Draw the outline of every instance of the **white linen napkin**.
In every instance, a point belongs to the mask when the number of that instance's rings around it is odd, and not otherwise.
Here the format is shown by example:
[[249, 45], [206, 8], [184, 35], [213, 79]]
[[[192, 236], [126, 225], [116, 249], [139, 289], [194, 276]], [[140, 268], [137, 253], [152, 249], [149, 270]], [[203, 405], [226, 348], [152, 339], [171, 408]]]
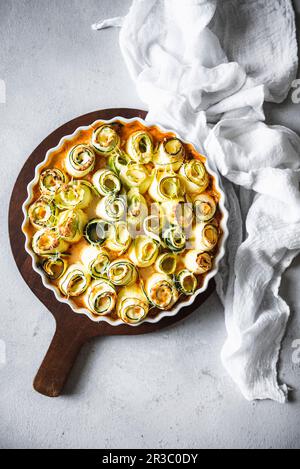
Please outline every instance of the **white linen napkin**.
[[286, 97], [297, 70], [297, 51], [294, 14], [290, 0], [134, 0], [128, 15], [122, 19], [118, 18], [94, 25], [95, 29], [112, 26], [121, 26], [120, 45], [124, 58], [141, 98], [150, 107], [147, 119], [178, 131], [185, 139], [196, 142], [222, 174], [230, 216], [227, 252], [217, 276], [217, 290], [225, 308], [225, 319], [228, 336], [221, 355], [224, 365], [246, 399], [272, 399], [285, 403], [288, 389], [285, 384], [279, 385], [277, 377], [277, 364], [281, 343], [289, 315], [289, 307], [278, 294], [282, 273], [300, 250], [300, 196], [299, 191], [300, 169], [300, 140], [295, 133], [281, 126], [268, 126], [264, 123], [263, 100], [280, 102]]

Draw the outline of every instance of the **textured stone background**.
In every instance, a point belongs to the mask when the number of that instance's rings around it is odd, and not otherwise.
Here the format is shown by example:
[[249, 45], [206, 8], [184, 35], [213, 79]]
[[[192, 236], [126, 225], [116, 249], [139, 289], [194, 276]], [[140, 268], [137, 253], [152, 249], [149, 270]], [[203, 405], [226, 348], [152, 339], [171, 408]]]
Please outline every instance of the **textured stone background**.
[[[1, 306], [0, 337], [6, 343], [6, 364], [0, 364], [0, 448], [82, 448], [86, 447], [111, 448], [144, 448], [257, 447], [300, 447], [300, 366], [292, 363], [292, 341], [300, 336], [300, 291], [299, 284], [300, 260], [295, 261], [284, 277], [282, 293], [291, 306], [292, 317], [284, 343], [280, 375], [289, 385], [296, 388], [288, 406], [269, 402], [246, 402], [237, 390], [220, 363], [219, 353], [225, 337], [223, 314], [217, 295], [212, 296], [203, 308], [177, 327], [148, 336], [106, 338], [92, 342], [83, 349], [68, 384], [66, 396], [51, 400], [32, 391], [32, 380], [44, 355], [54, 331], [54, 323], [51, 316], [22, 280], [11, 256], [7, 234], [7, 207], [12, 186], [26, 158], [39, 142], [55, 128], [74, 117], [96, 109], [110, 107], [142, 107], [122, 60], [118, 45], [118, 31], [112, 30], [95, 33], [89, 27], [96, 19], [127, 13], [130, 0], [0, 0], [0, 78], [5, 80], [7, 88], [7, 104], [0, 104], [0, 146], [1, 150], [0, 183]], [[300, 132], [299, 106], [288, 101], [277, 107], [267, 106], [268, 121], [286, 124]], [[300, 0], [296, 4], [300, 20]]]

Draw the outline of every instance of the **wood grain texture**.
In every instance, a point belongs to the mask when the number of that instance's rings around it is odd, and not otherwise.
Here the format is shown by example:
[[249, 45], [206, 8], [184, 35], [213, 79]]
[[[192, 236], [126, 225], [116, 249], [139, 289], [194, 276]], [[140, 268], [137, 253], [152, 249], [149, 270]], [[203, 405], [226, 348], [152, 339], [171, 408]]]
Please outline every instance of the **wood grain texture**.
[[54, 316], [56, 323], [56, 331], [47, 353], [34, 380], [33, 386], [35, 390], [47, 396], [52, 397], [60, 395], [78, 353], [85, 342], [92, 338], [103, 335], [132, 335], [149, 333], [174, 324], [185, 318], [200, 306], [208, 298], [215, 288], [215, 282], [211, 280], [206, 291], [197, 297], [191, 306], [183, 307], [176, 316], [162, 319], [157, 324], [144, 323], [137, 327], [133, 327], [126, 325], [112, 326], [105, 322], [97, 323], [91, 321], [88, 317], [75, 313], [67, 304], [59, 302], [55, 297], [52, 291], [44, 287], [40, 276], [32, 269], [32, 260], [25, 248], [25, 237], [21, 229], [23, 218], [22, 205], [27, 197], [27, 186], [34, 177], [35, 168], [44, 158], [47, 151], [57, 145], [62, 137], [71, 134], [80, 126], [89, 125], [97, 119], [110, 119], [116, 116], [128, 118], [136, 117], [145, 118], [147, 112], [134, 109], [116, 108], [92, 112], [74, 119], [60, 127], [48, 136], [33, 152], [26, 161], [16, 181], [11, 197], [9, 209], [9, 234], [12, 252], [19, 270], [25, 281], [33, 292]]

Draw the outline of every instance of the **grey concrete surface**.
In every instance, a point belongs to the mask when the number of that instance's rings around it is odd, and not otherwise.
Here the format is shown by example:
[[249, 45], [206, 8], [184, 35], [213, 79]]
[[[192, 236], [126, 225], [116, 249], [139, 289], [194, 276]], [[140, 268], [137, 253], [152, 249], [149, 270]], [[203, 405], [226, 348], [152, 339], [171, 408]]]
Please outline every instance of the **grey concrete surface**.
[[[11, 255], [7, 232], [7, 209], [12, 186], [26, 158], [42, 139], [54, 129], [73, 117], [96, 109], [110, 107], [142, 107], [122, 60], [118, 45], [118, 32], [110, 29], [97, 34], [89, 28], [96, 19], [127, 13], [130, 0], [0, 0], [0, 79], [5, 80], [7, 91], [7, 103], [0, 105], [0, 146], [1, 150], [0, 183], [1, 250], [0, 347], [6, 345], [6, 364], [0, 364], [0, 448], [229, 448], [300, 448], [300, 365], [292, 362], [293, 340], [300, 338], [300, 293], [299, 283], [300, 261], [296, 260], [284, 277], [281, 292], [291, 306], [292, 314], [283, 349], [279, 376], [295, 389], [287, 406], [267, 401], [250, 403], [244, 400], [222, 367], [219, 355], [225, 336], [223, 312], [217, 296], [213, 295], [202, 308], [179, 326], [144, 337], [118, 337], [95, 340], [84, 348], [72, 373], [65, 396], [55, 399], [45, 398], [32, 390], [32, 380], [43, 357], [54, 331], [54, 321], [43, 305], [33, 295], [20, 276]], [[300, 133], [299, 105], [293, 105], [289, 97], [283, 105], [266, 107], [269, 122], [285, 123]], [[298, 21], [300, 17], [300, 1], [296, 1]]]

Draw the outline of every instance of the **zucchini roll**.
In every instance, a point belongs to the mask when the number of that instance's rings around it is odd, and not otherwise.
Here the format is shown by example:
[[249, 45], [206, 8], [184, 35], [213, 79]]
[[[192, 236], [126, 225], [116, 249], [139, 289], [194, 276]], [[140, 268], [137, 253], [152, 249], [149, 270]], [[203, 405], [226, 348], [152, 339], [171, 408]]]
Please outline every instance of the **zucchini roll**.
[[84, 229], [84, 236], [86, 240], [89, 244], [97, 246], [101, 246], [105, 242], [109, 235], [111, 228], [111, 224], [101, 219], [96, 218], [89, 221], [86, 225]]
[[121, 169], [120, 174], [120, 178], [122, 182], [127, 189], [137, 188], [141, 194], [144, 194], [148, 189], [151, 181], [151, 177], [146, 168], [146, 167], [140, 164], [133, 163], [129, 163], [128, 165]]
[[138, 189], [133, 188], [129, 191], [127, 195], [128, 210], [127, 211], [127, 220], [128, 224], [131, 229], [137, 230], [141, 229], [143, 221], [148, 214], [148, 207], [145, 198], [139, 193]]
[[136, 282], [138, 275], [136, 267], [130, 262], [126, 259], [121, 259], [121, 258], [112, 262], [109, 266], [107, 271], [107, 275], [109, 279], [114, 285], [119, 286], [129, 286]]
[[39, 179], [39, 185], [41, 193], [48, 196], [53, 196], [60, 187], [68, 182], [68, 178], [64, 172], [59, 169], [55, 168], [53, 169], [47, 169], [42, 172]]
[[159, 216], [157, 215], [150, 215], [145, 218], [143, 224], [143, 228], [146, 235], [155, 240], [159, 243], [161, 243], [161, 236], [160, 238], [161, 232], [161, 221]]
[[178, 175], [172, 172], [168, 172], [161, 170], [156, 170], [148, 191], [149, 194], [153, 200], [157, 202], [171, 201], [184, 202], [184, 187], [181, 180]]
[[29, 219], [31, 223], [36, 229], [40, 229], [44, 227], [50, 227], [55, 225], [58, 211], [54, 203], [50, 200], [44, 197], [42, 197], [39, 199], [29, 207], [28, 213]]
[[141, 235], [136, 237], [133, 241], [132, 245], [130, 247], [128, 252], [128, 256], [135, 265], [139, 267], [147, 267], [151, 266], [155, 262], [159, 252], [159, 247], [157, 242], [152, 239], [150, 239], [146, 236]]
[[42, 264], [42, 267], [44, 271], [49, 279], [54, 280], [59, 279], [64, 273], [67, 267], [67, 264], [65, 260], [61, 257], [56, 256], [52, 256], [44, 260]]
[[43, 256], [57, 254], [64, 252], [68, 249], [69, 245], [66, 241], [61, 238], [60, 237], [56, 228], [47, 228], [40, 230], [35, 233], [32, 239], [32, 248], [34, 252], [38, 255]]
[[198, 221], [204, 222], [210, 220], [214, 217], [216, 210], [216, 203], [214, 199], [210, 196], [207, 194], [199, 194], [194, 198], [194, 202], [193, 203], [194, 207], [195, 215]]
[[122, 196], [118, 196], [113, 194], [112, 195], [108, 195], [101, 199], [98, 203], [96, 207], [96, 215], [106, 221], [113, 222], [123, 219], [125, 219], [126, 215], [127, 206], [126, 201], [126, 197]]
[[185, 255], [183, 259], [184, 264], [187, 269], [193, 273], [198, 275], [199, 274], [203, 274], [211, 270], [212, 266], [212, 259], [210, 255], [206, 252], [199, 252], [198, 250], [194, 249], [193, 250], [189, 250]]
[[176, 225], [180, 226], [182, 229], [186, 229], [190, 227], [192, 223], [193, 219], [193, 205], [190, 203], [181, 203], [170, 201], [161, 203], [160, 207], [162, 222], [163, 225], [169, 224]]
[[119, 179], [113, 171], [106, 169], [99, 170], [93, 175], [92, 180], [94, 186], [100, 195], [105, 196], [111, 194], [115, 194], [120, 192], [121, 188], [121, 183]]
[[169, 275], [171, 275], [175, 273], [177, 263], [176, 256], [175, 254], [166, 252], [158, 256], [155, 263], [155, 268], [157, 272]]
[[112, 153], [117, 151], [120, 143], [120, 138], [114, 127], [106, 124], [101, 126], [94, 130], [91, 141], [92, 146], [95, 151], [99, 154], [104, 156], [108, 156]]
[[66, 158], [65, 165], [67, 171], [72, 177], [79, 178], [85, 176], [93, 170], [95, 163], [95, 154], [92, 148], [87, 145], [83, 144], [79, 144], [72, 148], [68, 154]]
[[155, 273], [150, 275], [145, 282], [144, 289], [147, 296], [150, 302], [156, 307], [163, 310], [168, 310], [177, 302], [179, 295], [174, 282], [171, 277], [165, 274], [159, 273]]
[[57, 224], [57, 229], [59, 234], [61, 238], [70, 243], [76, 243], [82, 238], [84, 226], [86, 225], [87, 219], [87, 215], [80, 209], [73, 210], [67, 210], [63, 211], [58, 215]]
[[149, 305], [146, 297], [141, 287], [135, 284], [129, 287], [123, 287], [120, 291], [118, 295], [116, 310], [119, 318], [126, 323], [132, 324], [136, 324], [140, 322], [147, 316], [149, 309]]
[[148, 163], [152, 160], [153, 154], [153, 143], [151, 135], [146, 132], [142, 130], [141, 131], [137, 131], [131, 134], [127, 141], [126, 146], [126, 150], [128, 154], [132, 159], [138, 163], [144, 164]]
[[185, 153], [183, 145], [179, 139], [172, 137], [173, 138], [166, 139], [161, 143], [158, 150], [154, 156], [153, 160], [156, 165], [163, 168], [167, 170], [177, 171], [183, 163]]
[[92, 188], [91, 184], [87, 181], [83, 180], [73, 180], [67, 184], [61, 187], [61, 189], [56, 193], [54, 201], [58, 208], [63, 209], [70, 209], [74, 208], [83, 209], [87, 207], [90, 203], [92, 199]]
[[209, 184], [209, 176], [204, 165], [201, 161], [193, 159], [183, 165], [180, 169], [179, 173], [184, 181], [187, 192], [192, 193], [201, 193], [206, 189]]
[[108, 253], [105, 249], [101, 248], [100, 249], [95, 246], [91, 245], [89, 246], [84, 246], [80, 253], [80, 260], [87, 270], [92, 277], [97, 279], [105, 276], [110, 262], [110, 258]]
[[121, 221], [114, 223], [111, 227], [106, 242], [106, 247], [112, 251], [119, 253], [119, 254], [125, 252], [129, 247], [132, 239], [126, 222]]
[[101, 278], [102, 279], [92, 281], [85, 295], [85, 301], [86, 305], [95, 315], [102, 316], [106, 315], [112, 312], [115, 308], [116, 303], [117, 299], [117, 294], [115, 289], [113, 285], [107, 279]]
[[177, 287], [180, 292], [186, 295], [193, 295], [197, 287], [197, 279], [195, 275], [187, 269], [183, 269], [176, 274], [176, 279], [175, 283]]
[[74, 264], [69, 266], [64, 275], [59, 282], [59, 287], [62, 293], [67, 297], [76, 297], [82, 295], [86, 290], [90, 283], [91, 278], [89, 274], [85, 271], [84, 267], [80, 264]]
[[182, 228], [178, 225], [173, 225], [163, 230], [162, 235], [162, 239], [164, 243], [165, 246], [173, 252], [178, 253], [183, 251], [186, 247], [186, 237], [184, 232]]
[[192, 239], [195, 243], [195, 247], [200, 251], [209, 251], [213, 249], [217, 245], [219, 236], [217, 227], [215, 225], [207, 223], [198, 223], [193, 230]]
[[108, 164], [111, 170], [115, 172], [118, 176], [121, 171], [124, 168], [128, 165], [130, 161], [132, 161], [129, 156], [126, 153], [122, 152], [118, 152], [120, 153], [113, 154], [109, 156], [108, 160]]

